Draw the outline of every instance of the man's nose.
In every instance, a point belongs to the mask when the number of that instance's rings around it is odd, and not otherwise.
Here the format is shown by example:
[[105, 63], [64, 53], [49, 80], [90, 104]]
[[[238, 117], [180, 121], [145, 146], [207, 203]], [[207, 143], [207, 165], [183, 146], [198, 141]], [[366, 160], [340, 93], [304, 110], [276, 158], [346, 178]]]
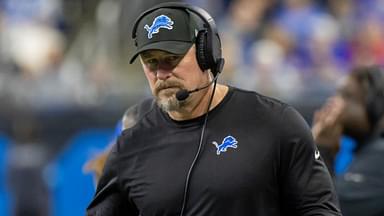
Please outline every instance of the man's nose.
[[171, 78], [172, 72], [171, 70], [167, 70], [160, 67], [156, 70], [156, 75], [157, 79], [161, 80], [165, 80], [169, 78], [170, 76]]

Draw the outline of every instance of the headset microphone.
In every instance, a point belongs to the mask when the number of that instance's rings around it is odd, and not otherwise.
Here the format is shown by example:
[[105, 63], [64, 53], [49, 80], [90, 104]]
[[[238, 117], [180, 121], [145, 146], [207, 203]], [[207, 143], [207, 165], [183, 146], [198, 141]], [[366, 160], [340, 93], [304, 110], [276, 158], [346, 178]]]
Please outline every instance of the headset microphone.
[[204, 89], [208, 87], [214, 82], [217, 80], [218, 76], [216, 75], [214, 79], [205, 86], [189, 91], [185, 89], [183, 89], [179, 90], [176, 94], [176, 98], [178, 101], [182, 101], [189, 97], [190, 94]]
[[185, 89], [181, 89], [183, 90], [179, 90], [176, 94], [176, 98], [178, 101], [182, 101], [186, 99], [188, 96], [189, 98], [190, 93], [192, 93], [192, 91], [189, 91]]

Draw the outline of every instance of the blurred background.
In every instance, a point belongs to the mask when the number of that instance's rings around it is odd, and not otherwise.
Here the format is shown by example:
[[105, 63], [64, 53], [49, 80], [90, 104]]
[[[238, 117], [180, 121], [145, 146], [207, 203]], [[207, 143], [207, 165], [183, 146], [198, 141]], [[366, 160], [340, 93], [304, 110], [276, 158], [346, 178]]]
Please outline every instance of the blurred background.
[[[84, 170], [84, 163], [101, 152], [113, 141], [117, 123], [128, 107], [151, 95], [138, 61], [132, 65], [127, 62], [134, 49], [131, 39], [131, 30], [133, 22], [140, 13], [149, 7], [164, 1], [154, 0], [0, 0], [0, 215], [44, 216], [49, 215], [82, 215], [94, 192], [93, 176]], [[262, 93], [279, 99], [296, 107], [310, 124], [312, 114], [334, 91], [341, 78], [355, 66], [377, 64], [384, 64], [384, 0], [183, 0], [189, 3], [205, 8], [214, 18], [221, 34], [226, 65], [220, 78], [221, 82]]]

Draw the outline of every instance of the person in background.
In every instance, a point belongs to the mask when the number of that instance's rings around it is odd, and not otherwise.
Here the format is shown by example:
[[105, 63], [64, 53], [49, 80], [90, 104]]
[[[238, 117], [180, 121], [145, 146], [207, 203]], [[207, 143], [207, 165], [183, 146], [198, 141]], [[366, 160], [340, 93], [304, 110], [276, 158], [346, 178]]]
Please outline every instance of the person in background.
[[354, 158], [350, 164], [346, 172], [341, 176], [335, 175], [336, 186], [343, 215], [348, 216], [375, 216], [384, 215], [384, 170], [381, 166], [384, 162], [384, 70], [378, 66], [362, 66], [356, 68], [349, 74], [341, 85], [335, 96], [331, 97], [328, 101], [322, 108], [315, 112], [312, 129], [315, 141], [318, 145], [323, 157], [327, 162], [329, 168], [333, 173], [333, 167], [336, 155], [340, 147], [340, 140], [342, 135], [346, 135], [352, 138], [357, 144], [354, 154]]
[[139, 113], [138, 114], [139, 111], [135, 105], [133, 106], [128, 108], [125, 112], [123, 116], [117, 123], [115, 130], [114, 138], [105, 150], [100, 153], [96, 155], [84, 164], [84, 169], [83, 169], [85, 173], [90, 173], [94, 176], [95, 182], [96, 183], [98, 182], [102, 174], [105, 164], [111, 148], [116, 143], [116, 139], [120, 136], [122, 131], [127, 129], [130, 128], [135, 125], [138, 119]]
[[304, 216], [315, 215], [334, 216], [341, 215], [331, 177], [317, 150], [309, 127], [303, 118], [292, 106], [257, 93], [217, 83], [217, 79], [224, 65], [224, 60], [221, 55], [221, 41], [212, 17], [204, 9], [181, 3], [164, 3], [156, 6], [142, 13], [136, 21], [132, 33], [137, 49], [130, 62], [139, 56], [141, 64], [154, 98], [149, 98], [136, 105], [137, 120], [133, 126], [123, 131], [110, 151], [94, 197], [87, 209], [87, 215], [192, 215], [196, 216], [209, 215], [231, 216], [240, 215], [277, 216], [281, 215]]

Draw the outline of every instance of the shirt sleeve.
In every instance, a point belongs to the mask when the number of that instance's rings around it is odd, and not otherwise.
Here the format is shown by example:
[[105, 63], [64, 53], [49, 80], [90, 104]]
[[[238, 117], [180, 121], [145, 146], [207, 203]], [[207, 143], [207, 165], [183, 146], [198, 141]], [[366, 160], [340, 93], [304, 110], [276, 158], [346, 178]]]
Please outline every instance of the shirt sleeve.
[[119, 159], [118, 155], [119, 145], [121, 138], [119, 138], [116, 144], [112, 148], [109, 155], [103, 171], [103, 173], [98, 183], [95, 196], [89, 205], [87, 209], [87, 216], [116, 216], [120, 215], [135, 216], [139, 215], [138, 211], [134, 204], [127, 199], [127, 195], [123, 191], [120, 186], [118, 173], [119, 169]]
[[283, 111], [281, 120], [280, 147], [280, 181], [282, 196], [281, 204], [285, 212], [289, 212], [289, 215], [298, 215], [302, 216], [317, 215], [341, 215], [340, 209], [332, 179], [322, 158], [314, 142], [309, 126], [298, 112], [294, 108], [287, 106]]

